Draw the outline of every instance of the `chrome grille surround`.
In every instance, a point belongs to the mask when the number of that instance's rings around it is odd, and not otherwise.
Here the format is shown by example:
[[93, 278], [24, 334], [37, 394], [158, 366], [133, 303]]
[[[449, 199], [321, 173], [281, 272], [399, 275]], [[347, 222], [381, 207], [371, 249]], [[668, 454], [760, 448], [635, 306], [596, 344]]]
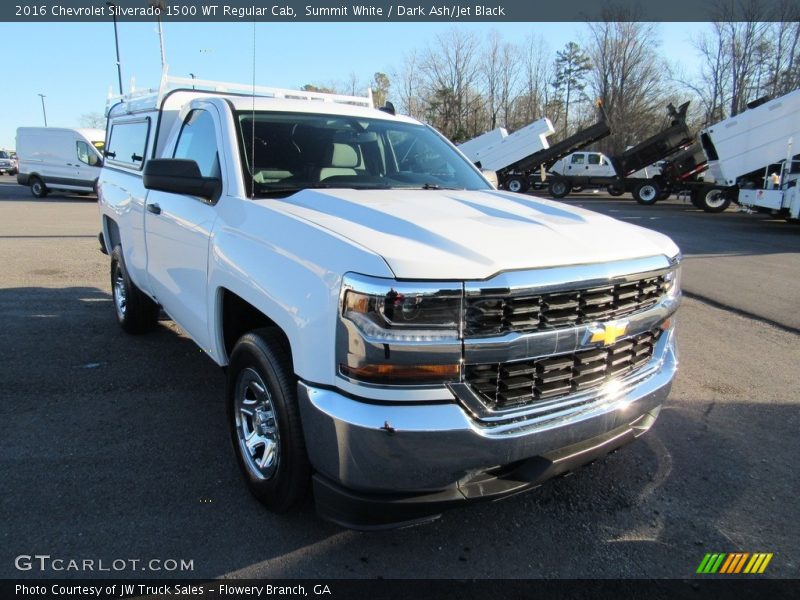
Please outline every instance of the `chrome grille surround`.
[[[668, 353], [674, 351], [674, 333], [668, 321], [680, 304], [680, 292], [666, 292], [670, 272], [677, 268], [680, 257], [671, 260], [661, 256], [620, 262], [520, 272], [505, 272], [485, 282], [466, 282], [465, 287], [465, 308], [481, 298], [500, 297], [519, 299], [587, 293], [602, 295], [607, 289], [644, 291], [646, 296], [652, 294], [651, 284], [657, 286], [656, 297], [648, 299], [632, 311], [599, 313], [600, 319], [570, 319], [562, 326], [496, 332], [492, 335], [478, 335], [465, 324], [463, 377], [460, 382], [448, 386], [479, 427], [497, 433], [531, 427], [550, 427], [549, 423], [578, 418], [619, 397], [619, 390], [645, 382], [659, 371]], [[609, 323], [623, 327], [624, 333], [610, 345], [590, 340]]]

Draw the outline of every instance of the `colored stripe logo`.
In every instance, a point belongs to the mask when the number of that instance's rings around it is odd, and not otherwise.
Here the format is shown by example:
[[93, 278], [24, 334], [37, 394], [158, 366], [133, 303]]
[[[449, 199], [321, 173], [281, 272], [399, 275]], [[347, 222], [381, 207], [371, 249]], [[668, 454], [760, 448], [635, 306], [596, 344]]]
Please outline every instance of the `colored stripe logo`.
[[773, 553], [707, 553], [697, 569], [696, 573], [701, 574], [762, 574], [773, 557]]

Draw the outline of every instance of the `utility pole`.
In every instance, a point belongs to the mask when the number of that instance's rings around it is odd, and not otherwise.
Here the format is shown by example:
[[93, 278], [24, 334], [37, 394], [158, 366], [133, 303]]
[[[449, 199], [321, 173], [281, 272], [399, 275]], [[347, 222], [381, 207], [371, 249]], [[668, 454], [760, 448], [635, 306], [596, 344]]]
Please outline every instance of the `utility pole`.
[[[116, 61], [118, 74], [119, 94], [123, 95], [122, 77], [120, 56], [116, 12], [112, 10], [112, 15], [114, 27], [114, 31], [116, 51]], [[112, 8], [117, 6], [114, 2], [108, 1], [105, 3]]]
[[47, 120], [45, 106], [44, 98], [47, 97], [43, 94], [39, 93], [38, 95], [40, 96], [42, 105], [43, 114], [44, 122], [44, 126], [47, 127]]

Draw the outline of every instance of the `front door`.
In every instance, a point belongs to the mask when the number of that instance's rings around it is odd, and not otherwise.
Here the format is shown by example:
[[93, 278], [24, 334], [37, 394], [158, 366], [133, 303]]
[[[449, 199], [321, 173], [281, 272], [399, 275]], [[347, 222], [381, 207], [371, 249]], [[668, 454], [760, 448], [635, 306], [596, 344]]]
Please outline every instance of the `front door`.
[[[147, 266], [150, 288], [166, 312], [203, 348], [208, 348], [210, 341], [207, 291], [210, 236], [217, 216], [214, 204], [202, 198], [152, 190], [147, 195], [145, 215], [145, 230], [147, 253]], [[217, 131], [218, 116], [214, 107], [207, 104], [207, 108], [191, 110], [184, 119], [173, 153], [174, 158], [192, 159], [198, 163], [202, 175], [206, 177], [221, 177], [218, 150], [219, 145]]]

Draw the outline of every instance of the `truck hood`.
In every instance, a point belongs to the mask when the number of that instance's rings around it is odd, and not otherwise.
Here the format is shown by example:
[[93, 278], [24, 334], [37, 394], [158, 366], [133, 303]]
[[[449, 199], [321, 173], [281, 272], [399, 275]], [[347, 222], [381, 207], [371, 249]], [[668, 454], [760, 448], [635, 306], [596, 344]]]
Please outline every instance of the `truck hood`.
[[678, 253], [678, 247], [666, 236], [595, 213], [561, 203], [518, 194], [496, 191], [308, 189], [281, 200], [263, 200], [272, 207], [313, 223], [350, 240], [382, 257], [398, 279], [485, 279], [502, 271], [604, 262], [660, 255], [671, 257]]

